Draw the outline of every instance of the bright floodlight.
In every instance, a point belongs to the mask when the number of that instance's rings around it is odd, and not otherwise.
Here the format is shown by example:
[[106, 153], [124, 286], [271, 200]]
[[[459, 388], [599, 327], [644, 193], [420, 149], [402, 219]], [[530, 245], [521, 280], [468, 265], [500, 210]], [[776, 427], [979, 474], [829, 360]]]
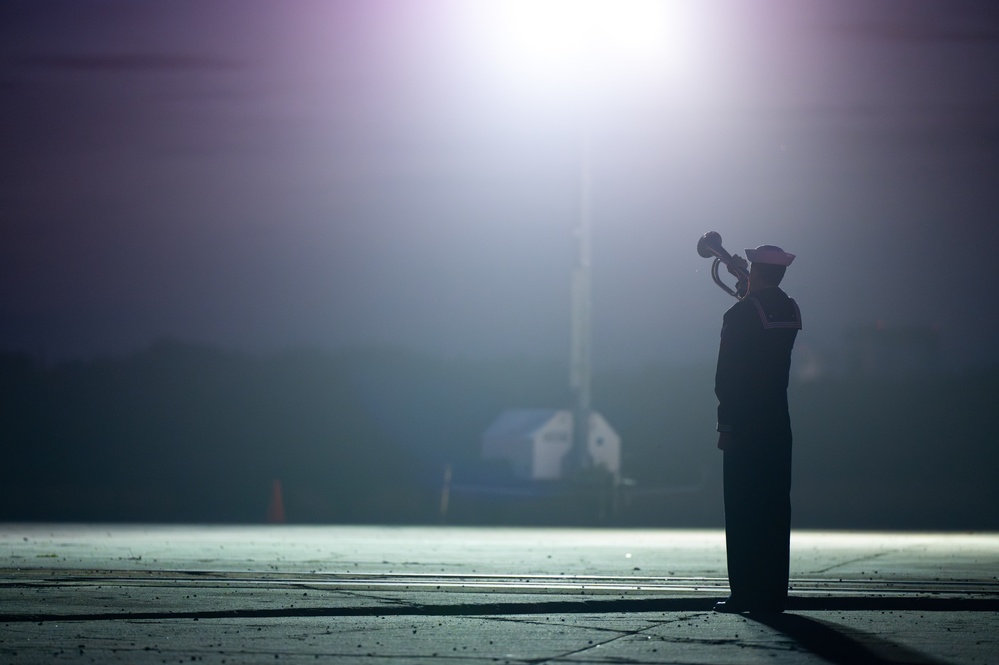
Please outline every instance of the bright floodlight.
[[510, 33], [515, 39], [514, 48], [519, 48], [536, 60], [548, 58], [559, 60], [586, 55], [595, 50], [620, 52], [655, 53], [665, 39], [662, 2], [655, 0], [512, 0], [506, 4]]
[[685, 24], [683, 9], [687, 3], [665, 0], [506, 0], [496, 4], [495, 20], [504, 41], [504, 58], [526, 75], [539, 75], [572, 78], [579, 76], [590, 78], [597, 72], [611, 72], [616, 77], [631, 68], [641, 66], [673, 65], [676, 57], [684, 52]]

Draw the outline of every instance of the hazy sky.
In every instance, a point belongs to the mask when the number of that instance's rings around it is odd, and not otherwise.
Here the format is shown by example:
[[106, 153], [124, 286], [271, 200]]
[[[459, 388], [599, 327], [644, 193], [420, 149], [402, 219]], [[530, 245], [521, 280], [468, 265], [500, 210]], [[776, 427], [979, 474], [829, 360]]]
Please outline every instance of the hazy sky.
[[734, 301], [715, 286], [694, 247], [701, 233], [716, 229], [731, 252], [770, 242], [798, 255], [783, 286], [802, 306], [804, 329], [798, 343], [835, 361], [846, 330], [877, 325], [938, 327], [948, 361], [964, 365], [997, 361], [999, 262], [999, 10], [994, 2], [748, 0], [668, 4], [661, 17], [670, 48], [625, 56], [607, 46], [566, 71], [535, 53], [499, 3], [437, 0], [338, 2], [145, 2], [5, 0], [0, 12], [0, 350], [24, 350], [54, 360], [128, 353], [164, 336], [252, 352], [387, 344], [442, 355], [568, 357], [569, 277], [576, 250], [582, 136], [591, 137], [593, 214], [594, 358], [597, 365], [713, 359], [722, 314]]

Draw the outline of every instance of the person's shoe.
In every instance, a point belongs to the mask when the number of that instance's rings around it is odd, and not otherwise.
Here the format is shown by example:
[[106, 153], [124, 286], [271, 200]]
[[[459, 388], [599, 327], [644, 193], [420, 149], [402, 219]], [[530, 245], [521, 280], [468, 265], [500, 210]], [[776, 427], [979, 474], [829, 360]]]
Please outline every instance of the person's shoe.
[[726, 613], [782, 613], [784, 610], [783, 606], [769, 604], [755, 603], [744, 603], [739, 600], [734, 600], [731, 596], [725, 600], [717, 602], [713, 607], [715, 612]]
[[748, 607], [731, 597], [730, 597], [723, 601], [716, 602], [712, 609], [716, 612], [723, 613], [741, 613], [749, 611]]
[[751, 613], [764, 614], [779, 614], [784, 612], [784, 607], [777, 605], [765, 605], [751, 606], [747, 611]]

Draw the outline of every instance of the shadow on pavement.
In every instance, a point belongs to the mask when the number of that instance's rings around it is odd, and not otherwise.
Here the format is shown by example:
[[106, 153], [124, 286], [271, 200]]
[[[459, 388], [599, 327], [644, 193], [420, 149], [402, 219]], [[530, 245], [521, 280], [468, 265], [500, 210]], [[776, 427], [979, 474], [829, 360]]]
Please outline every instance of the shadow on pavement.
[[746, 618], [766, 626], [790, 638], [803, 648], [828, 661], [840, 665], [946, 665], [945, 661], [932, 658], [880, 637], [828, 622], [793, 614], [746, 614]]

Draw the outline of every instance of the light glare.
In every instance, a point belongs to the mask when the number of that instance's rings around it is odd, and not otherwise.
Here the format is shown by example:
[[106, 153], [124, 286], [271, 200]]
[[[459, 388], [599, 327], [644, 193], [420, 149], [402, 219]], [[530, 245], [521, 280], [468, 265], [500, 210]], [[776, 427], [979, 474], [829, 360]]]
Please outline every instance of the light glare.
[[591, 76], [597, 69], [618, 74], [622, 68], [668, 64], [685, 50], [685, 22], [682, 16], [684, 3], [665, 2], [661, 0], [510, 0], [499, 4], [498, 27], [503, 35], [504, 60], [515, 62], [518, 69], [530, 73], [569, 78], [584, 75]]

